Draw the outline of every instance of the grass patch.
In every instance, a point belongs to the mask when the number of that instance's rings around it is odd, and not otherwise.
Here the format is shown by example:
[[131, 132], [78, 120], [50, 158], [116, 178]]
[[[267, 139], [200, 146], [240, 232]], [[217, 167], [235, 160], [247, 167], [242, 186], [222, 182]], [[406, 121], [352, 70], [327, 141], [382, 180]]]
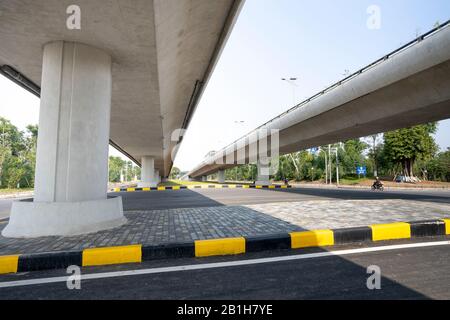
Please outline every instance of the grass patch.
[[19, 193], [30, 192], [34, 190], [33, 188], [23, 188], [19, 189], [13, 188], [15, 189], [3, 188], [5, 189], [0, 189], [0, 195], [5, 195]]
[[342, 178], [339, 180], [340, 184], [345, 185], [357, 185], [366, 182], [370, 180], [374, 180], [375, 179], [361, 178], [356, 178], [350, 177], [352, 178]]

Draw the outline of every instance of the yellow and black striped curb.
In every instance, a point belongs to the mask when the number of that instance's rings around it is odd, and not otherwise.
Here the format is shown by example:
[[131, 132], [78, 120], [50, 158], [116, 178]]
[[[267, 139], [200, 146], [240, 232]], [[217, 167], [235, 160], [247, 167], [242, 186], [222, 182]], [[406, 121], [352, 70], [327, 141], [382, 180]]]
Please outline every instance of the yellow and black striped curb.
[[114, 188], [109, 190], [112, 192], [139, 192], [160, 191], [173, 190], [196, 189], [287, 189], [293, 187], [289, 185], [266, 185], [262, 186], [248, 185], [221, 185], [202, 185], [180, 186], [168, 186], [141, 188]]
[[200, 257], [242, 254], [248, 252], [257, 252], [267, 250], [294, 249], [313, 247], [326, 247], [341, 244], [346, 244], [358, 242], [406, 239], [431, 236], [441, 236], [450, 235], [450, 219], [442, 219], [440, 220], [433, 220], [409, 222], [398, 222], [386, 224], [377, 224], [364, 227], [302, 231], [283, 234], [253, 237], [243, 237], [203, 240], [154, 246], [147, 246], [138, 244], [132, 245], [113, 247], [90, 248], [79, 251], [74, 251], [0, 256], [0, 274], [34, 271], [41, 270], [66, 268], [71, 265], [77, 265], [82, 267], [132, 263], [138, 263], [145, 261], [159, 259], [189, 257]]

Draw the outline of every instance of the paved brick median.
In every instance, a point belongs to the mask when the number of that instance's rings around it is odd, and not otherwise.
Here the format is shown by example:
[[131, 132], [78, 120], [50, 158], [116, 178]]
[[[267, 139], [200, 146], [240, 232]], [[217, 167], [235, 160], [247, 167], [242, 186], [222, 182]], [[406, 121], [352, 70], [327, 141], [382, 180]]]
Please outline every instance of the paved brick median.
[[364, 226], [368, 225], [394, 222], [401, 221], [416, 221], [430, 219], [450, 218], [450, 204], [443, 204], [431, 202], [404, 200], [397, 200], [320, 200], [296, 202], [287, 202], [266, 204], [246, 205], [246, 207], [257, 211], [302, 227], [309, 230], [342, 228]]
[[[30, 253], [69, 250], [79, 250], [90, 247], [111, 246], [137, 244], [154, 245], [175, 242], [180, 242], [204, 239], [272, 234], [304, 230], [283, 220], [266, 215], [245, 207], [216, 207], [179, 209], [154, 210], [150, 211], [129, 211], [125, 213], [129, 223], [121, 227], [87, 235], [70, 237], [45, 237], [33, 239], [12, 239], [0, 237], [0, 255], [11, 254]], [[4, 228], [6, 222], [0, 222], [0, 230]]]
[[[196, 240], [228, 237], [265, 235], [315, 229], [321, 229], [366, 226], [371, 224], [446, 218], [450, 218], [450, 205], [427, 202], [399, 200], [318, 200], [313, 201], [261, 204], [256, 205], [211, 207], [201, 208], [155, 210], [151, 211], [135, 211], [125, 212], [129, 223], [119, 228], [81, 236], [67, 237], [45, 237], [33, 239], [9, 239], [0, 236], [0, 255], [73, 250], [81, 250], [86, 248], [135, 244], [153, 245]], [[3, 220], [0, 224], [0, 230], [4, 228], [6, 224]]]

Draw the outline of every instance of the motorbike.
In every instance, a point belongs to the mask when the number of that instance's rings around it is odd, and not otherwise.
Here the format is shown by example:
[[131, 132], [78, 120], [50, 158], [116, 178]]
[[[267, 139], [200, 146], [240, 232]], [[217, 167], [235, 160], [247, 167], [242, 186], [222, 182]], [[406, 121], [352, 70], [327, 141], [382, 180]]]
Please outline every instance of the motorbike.
[[384, 186], [381, 184], [374, 183], [371, 188], [371, 189], [375, 191], [378, 190], [380, 191], [384, 191]]

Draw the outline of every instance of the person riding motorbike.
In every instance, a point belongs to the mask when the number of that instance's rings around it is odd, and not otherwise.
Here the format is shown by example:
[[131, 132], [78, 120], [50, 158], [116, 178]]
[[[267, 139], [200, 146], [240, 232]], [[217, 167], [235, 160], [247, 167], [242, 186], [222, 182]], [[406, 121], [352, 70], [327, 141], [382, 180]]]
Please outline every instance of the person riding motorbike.
[[372, 187], [376, 189], [381, 189], [379, 188], [383, 187], [383, 184], [379, 178], [380, 177], [376, 177], [376, 178], [375, 182], [374, 182]]

